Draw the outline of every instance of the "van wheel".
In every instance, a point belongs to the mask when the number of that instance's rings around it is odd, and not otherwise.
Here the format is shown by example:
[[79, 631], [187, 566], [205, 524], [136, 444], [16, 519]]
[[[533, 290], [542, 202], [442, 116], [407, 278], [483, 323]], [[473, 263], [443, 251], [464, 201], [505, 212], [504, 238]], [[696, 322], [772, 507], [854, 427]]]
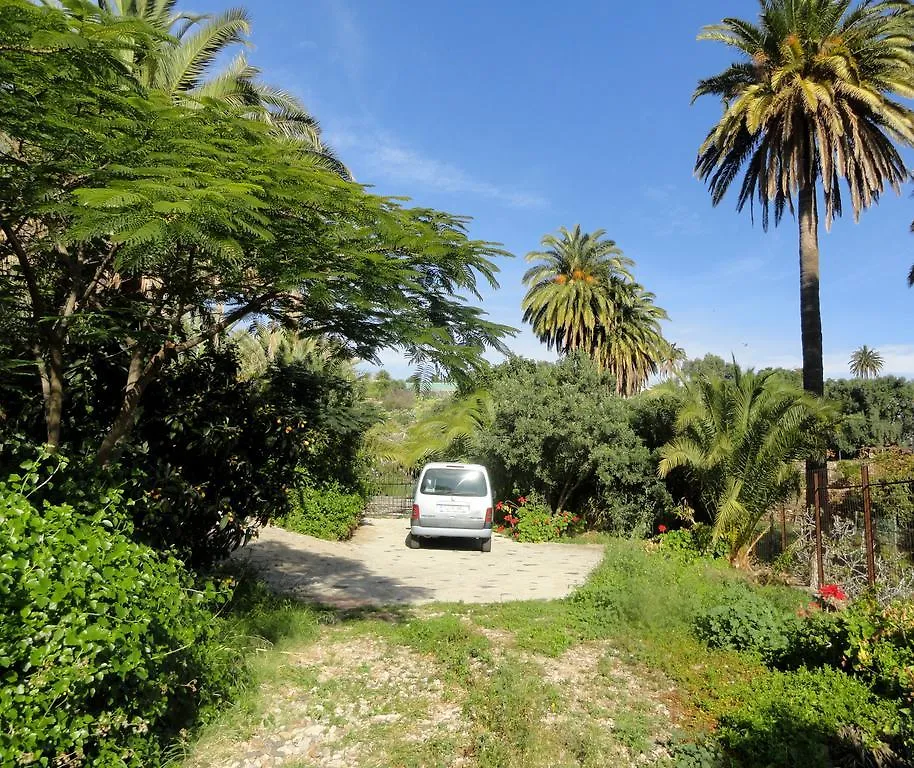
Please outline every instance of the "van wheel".
[[408, 540], [408, 547], [412, 549], [417, 549], [421, 548], [421, 543], [419, 539], [413, 535], [409, 533]]
[[492, 542], [491, 538], [481, 539], [480, 552], [491, 552]]

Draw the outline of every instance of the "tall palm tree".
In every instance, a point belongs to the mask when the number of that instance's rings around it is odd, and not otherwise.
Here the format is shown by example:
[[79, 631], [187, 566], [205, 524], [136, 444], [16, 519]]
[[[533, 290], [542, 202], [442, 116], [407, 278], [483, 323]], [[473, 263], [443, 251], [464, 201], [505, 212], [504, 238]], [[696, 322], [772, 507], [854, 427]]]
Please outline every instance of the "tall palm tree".
[[121, 19], [138, 18], [163, 35], [150, 49], [125, 55], [129, 60], [125, 62], [144, 85], [171, 94], [183, 103], [193, 105], [209, 99], [223, 102], [245, 110], [248, 117], [271, 125], [279, 137], [288, 142], [291, 149], [301, 151], [316, 158], [328, 169], [347, 179], [351, 177], [349, 171], [322, 140], [319, 124], [297, 98], [284, 90], [266, 84], [259, 80], [260, 71], [248, 62], [242, 49], [220, 68], [221, 62], [231, 50], [248, 45], [252, 21], [244, 8], [231, 8], [217, 15], [183, 13], [176, 9], [177, 0], [96, 0], [102, 11]]
[[849, 364], [851, 372], [856, 378], [869, 379], [877, 377], [884, 366], [884, 359], [878, 351], [864, 345], [853, 353], [850, 359]]
[[660, 374], [665, 379], [669, 379], [677, 375], [681, 370], [683, 365], [687, 359], [686, 351], [675, 343], [669, 343], [667, 348], [660, 362]]
[[528, 289], [522, 303], [524, 321], [530, 323], [539, 339], [563, 355], [580, 350], [586, 352], [598, 366], [615, 374], [618, 393], [626, 396], [639, 392], [650, 376], [655, 373], [669, 345], [662, 336], [659, 322], [667, 317], [665, 312], [654, 303], [654, 295], [635, 282], [629, 270], [634, 264], [602, 230], [585, 233], [577, 226], [572, 230], [561, 228], [558, 236], [548, 234], [541, 240], [545, 250], [528, 253], [527, 262], [535, 262], [522, 279]]
[[606, 326], [598, 327], [591, 350], [591, 356], [599, 366], [613, 374], [616, 380], [616, 393], [628, 397], [641, 391], [651, 376], [658, 373], [664, 359], [669, 356], [670, 345], [662, 335], [660, 321], [667, 319], [667, 313], [654, 303], [654, 294], [647, 291], [638, 283], [630, 282], [622, 285], [618, 291], [613, 313]]
[[843, 211], [842, 179], [846, 186], [855, 218], [889, 187], [898, 192], [908, 173], [895, 144], [914, 145], [914, 113], [896, 99], [914, 97], [914, 13], [909, 2], [864, 0], [851, 8], [851, 0], [760, 0], [760, 15], [757, 25], [734, 17], [704, 29], [698, 39], [717, 41], [736, 49], [740, 59], [716, 76], [700, 81], [692, 100], [707, 94], [721, 97], [724, 113], [699, 150], [695, 171], [709, 186], [715, 206], [721, 201], [734, 179], [742, 173], [737, 209], [760, 204], [763, 227], [767, 228], [771, 204], [777, 225], [786, 209], [797, 216], [799, 225], [800, 289], [804, 389], [821, 397], [823, 391], [822, 329], [819, 297], [818, 192], [822, 193], [826, 226]]
[[794, 462], [823, 447], [823, 437], [833, 417], [831, 409], [825, 402], [787, 383], [773, 372], [757, 374], [750, 370], [743, 372], [735, 365], [734, 379], [702, 376], [685, 384], [685, 401], [677, 417], [675, 437], [660, 450], [659, 476], [664, 477], [678, 467], [683, 467], [698, 482], [707, 508], [714, 513], [714, 537], [729, 542], [731, 564], [744, 567], [758, 537], [757, 528], [764, 515], [776, 504], [799, 492], [801, 482]]
[[528, 253], [525, 260], [536, 263], [524, 274], [523, 283], [529, 288], [522, 302], [524, 322], [529, 322], [539, 339], [563, 355], [582, 349], [589, 351], [593, 347], [595, 334], [610, 323], [622, 286], [632, 279], [629, 269], [635, 263], [623, 254], [614, 241], [604, 238], [605, 230], [584, 233], [578, 225], [571, 232], [562, 226], [557, 237], [551, 234], [544, 236], [541, 243], [545, 250]]

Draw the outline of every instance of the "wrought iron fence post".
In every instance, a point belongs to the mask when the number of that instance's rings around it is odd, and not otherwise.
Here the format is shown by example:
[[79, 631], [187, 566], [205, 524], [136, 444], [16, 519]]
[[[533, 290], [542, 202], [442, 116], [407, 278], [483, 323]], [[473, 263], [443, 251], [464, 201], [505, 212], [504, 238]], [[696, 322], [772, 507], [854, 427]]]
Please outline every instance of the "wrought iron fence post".
[[817, 572], [817, 585], [820, 589], [824, 583], [824, 559], [822, 535], [821, 494], [822, 490], [821, 485], [820, 470], [811, 470], [811, 481], [813, 505], [814, 509], [816, 562]]
[[861, 464], [862, 491], [864, 511], [864, 540], [866, 553], [867, 573], [868, 584], [872, 587], [876, 584], [875, 561], [875, 546], [872, 515], [869, 469], [867, 464]]
[[781, 539], [782, 553], [787, 552], [787, 538], [786, 515], [786, 510], [785, 505], [781, 504]]

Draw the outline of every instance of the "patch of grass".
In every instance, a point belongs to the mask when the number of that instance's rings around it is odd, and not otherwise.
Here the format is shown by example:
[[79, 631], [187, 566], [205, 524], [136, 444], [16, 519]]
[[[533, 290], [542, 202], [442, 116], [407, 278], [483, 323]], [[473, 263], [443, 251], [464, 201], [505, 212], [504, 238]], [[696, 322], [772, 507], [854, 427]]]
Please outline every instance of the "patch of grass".
[[477, 728], [472, 745], [480, 768], [519, 768], [542, 764], [542, 758], [548, 753], [543, 744], [543, 720], [548, 711], [556, 709], [559, 698], [554, 688], [545, 684], [530, 666], [515, 660], [505, 660], [489, 678], [478, 680], [470, 692], [465, 707], [466, 715], [474, 721]]
[[433, 656], [444, 668], [450, 677], [460, 682], [468, 681], [473, 670], [474, 662], [491, 663], [490, 642], [486, 637], [474, 630], [464, 621], [453, 615], [443, 615], [438, 617], [414, 619], [396, 627], [392, 635], [401, 644], [406, 645], [420, 652]]

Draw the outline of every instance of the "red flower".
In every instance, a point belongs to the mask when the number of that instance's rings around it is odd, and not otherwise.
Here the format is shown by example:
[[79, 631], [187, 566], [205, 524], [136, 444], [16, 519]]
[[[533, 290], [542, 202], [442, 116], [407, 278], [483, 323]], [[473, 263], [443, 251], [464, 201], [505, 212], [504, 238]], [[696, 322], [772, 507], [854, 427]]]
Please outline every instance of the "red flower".
[[659, 533], [664, 534], [667, 530], [667, 526], [660, 524], [659, 526], [658, 524], [658, 529]]
[[521, 505], [526, 504], [526, 498], [523, 496], [522, 496], [518, 498], [518, 503], [523, 504]]
[[838, 601], [843, 601], [847, 600], [847, 595], [837, 584], [828, 584], [820, 588], [819, 593], [822, 598], [831, 599]]
[[496, 510], [501, 511], [504, 505], [500, 500], [496, 505]]

